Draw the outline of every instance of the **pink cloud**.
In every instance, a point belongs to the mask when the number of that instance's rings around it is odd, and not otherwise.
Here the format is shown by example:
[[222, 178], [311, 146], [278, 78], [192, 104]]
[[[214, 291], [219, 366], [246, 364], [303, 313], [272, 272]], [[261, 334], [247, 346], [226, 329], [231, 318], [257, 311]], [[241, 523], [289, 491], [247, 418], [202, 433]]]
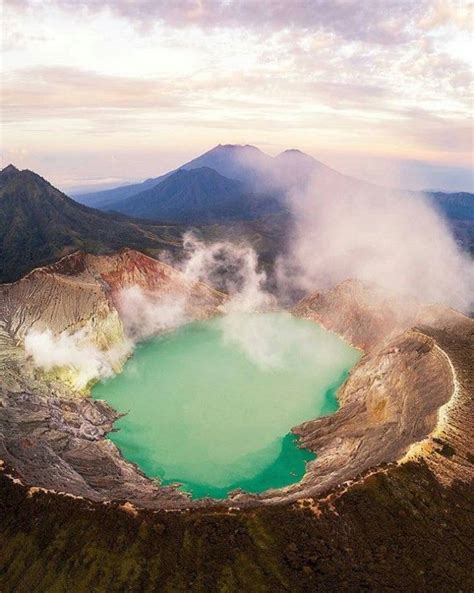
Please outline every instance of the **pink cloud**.
[[[393, 44], [404, 43], [415, 35], [414, 26], [434, 10], [433, 3], [426, 0], [383, 0], [345, 0], [341, 2], [333, 0], [188, 0], [171, 1], [165, 0], [49, 0], [51, 4], [55, 4], [73, 12], [83, 8], [91, 11], [107, 9], [142, 26], [149, 26], [155, 21], [160, 21], [176, 27], [195, 25], [205, 28], [228, 27], [234, 28], [245, 27], [275, 30], [290, 28], [309, 30], [328, 30], [347, 40], [359, 40], [383, 44]], [[13, 5], [17, 8], [26, 7], [34, 8], [35, 0], [7, 0], [7, 4]]]

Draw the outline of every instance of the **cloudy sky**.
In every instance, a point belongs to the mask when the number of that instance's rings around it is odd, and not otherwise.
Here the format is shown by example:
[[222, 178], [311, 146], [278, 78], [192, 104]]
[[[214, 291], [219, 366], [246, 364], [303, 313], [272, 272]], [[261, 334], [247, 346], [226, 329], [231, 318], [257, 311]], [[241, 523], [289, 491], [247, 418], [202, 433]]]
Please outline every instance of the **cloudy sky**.
[[273, 155], [287, 148], [298, 148], [344, 172], [401, 186], [472, 190], [472, 69], [472, 2], [458, 0], [3, 0], [2, 161], [33, 169], [67, 191], [82, 186], [99, 187], [158, 175], [219, 143], [251, 143]]

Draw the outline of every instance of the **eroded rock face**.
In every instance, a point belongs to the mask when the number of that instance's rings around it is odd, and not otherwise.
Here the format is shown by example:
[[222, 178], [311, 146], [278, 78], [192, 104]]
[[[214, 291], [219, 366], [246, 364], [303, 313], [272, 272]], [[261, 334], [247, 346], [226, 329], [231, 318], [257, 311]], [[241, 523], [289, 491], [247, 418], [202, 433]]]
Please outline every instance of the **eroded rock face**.
[[383, 292], [374, 287], [368, 288], [358, 281], [348, 280], [327, 291], [313, 293], [298, 303], [293, 309], [294, 314], [320, 323], [328, 329], [340, 335], [357, 348], [365, 351], [369, 350], [392, 333], [407, 328], [414, 317], [416, 309], [412, 304], [406, 303], [402, 307], [400, 303], [396, 303]]
[[[273, 490], [258, 496], [236, 493], [225, 504], [239, 506], [280, 503], [319, 495], [371, 471], [386, 471], [386, 464], [423, 457], [429, 467], [443, 481], [474, 478], [469, 449], [474, 439], [472, 417], [474, 321], [448, 309], [397, 303], [379, 291], [350, 280], [325, 293], [311, 295], [296, 306], [293, 313], [319, 322], [366, 352], [339, 392], [340, 410], [329, 417], [310, 420], [292, 430], [301, 437], [301, 445], [318, 452], [318, 459], [308, 464], [303, 481], [281, 490]], [[92, 329], [97, 344], [105, 348], [124, 337], [119, 291], [134, 285], [153, 295], [185, 295], [188, 318], [202, 318], [217, 314], [226, 297], [202, 284], [188, 282], [177, 270], [129, 249], [112, 256], [73, 254], [46, 268], [36, 270], [14, 284], [0, 286], [0, 458], [25, 484], [85, 497], [95, 501], [126, 500], [138, 507], [175, 509], [207, 505], [206, 501], [190, 501], [186, 495], [172, 487], [161, 487], [123, 459], [115, 445], [104, 437], [112, 428], [116, 413], [107, 404], [78, 396], [60, 381], [48, 380], [32, 371], [21, 345], [28, 330], [50, 328], [55, 332], [74, 331], [86, 325]]]
[[446, 322], [422, 328], [423, 332], [433, 338], [437, 348], [449, 365], [454, 378], [454, 392], [448, 401], [439, 409], [436, 426], [429, 439], [413, 445], [409, 450], [404, 460], [416, 460], [422, 457], [430, 469], [444, 485], [451, 485], [455, 480], [474, 481], [474, 321], [467, 322], [460, 315], [453, 321], [454, 327]]

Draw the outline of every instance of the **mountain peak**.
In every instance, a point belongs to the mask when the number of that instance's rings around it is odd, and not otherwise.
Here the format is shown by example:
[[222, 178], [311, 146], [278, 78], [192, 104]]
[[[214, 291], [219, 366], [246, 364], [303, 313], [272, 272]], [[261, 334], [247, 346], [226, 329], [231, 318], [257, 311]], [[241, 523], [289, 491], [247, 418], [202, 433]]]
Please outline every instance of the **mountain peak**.
[[281, 159], [288, 158], [304, 160], [309, 161], [309, 160], [314, 161], [316, 160], [313, 157], [305, 153], [298, 149], [287, 149], [277, 155], [276, 159]]
[[207, 152], [209, 152], [217, 150], [235, 150], [250, 149], [256, 151], [261, 152], [260, 149], [253, 145], [247, 144], [219, 144]]
[[16, 184], [20, 184], [30, 183], [42, 188], [49, 188], [57, 190], [46, 180], [38, 174], [28, 169], [19, 170], [12, 165], [9, 165], [0, 172], [0, 178], [2, 181], [2, 185], [12, 182]]
[[10, 164], [1, 170], [1, 173], [2, 175], [6, 173], [16, 173], [20, 171], [12, 164]]
[[248, 144], [219, 144], [203, 154], [209, 155], [214, 154], [245, 153], [258, 153], [263, 154], [261, 150], [255, 146]]
[[21, 177], [21, 171], [17, 169], [14, 165], [10, 164], [4, 168], [0, 172], [0, 178], [1, 188], [8, 184]]
[[301, 150], [292, 148], [293, 149], [287, 149], [285, 150], [280, 153], [281, 155], [286, 154], [298, 154], [306, 156], [309, 156], [305, 154], [307, 153], [303, 153]]
[[288, 149], [278, 154], [275, 158], [281, 165], [295, 169], [295, 173], [304, 174], [308, 174], [308, 172], [318, 170], [327, 170], [328, 167], [310, 155], [298, 149]]
[[3, 180], [8, 180], [20, 172], [14, 165], [10, 164], [4, 168], [0, 171], [0, 178]]

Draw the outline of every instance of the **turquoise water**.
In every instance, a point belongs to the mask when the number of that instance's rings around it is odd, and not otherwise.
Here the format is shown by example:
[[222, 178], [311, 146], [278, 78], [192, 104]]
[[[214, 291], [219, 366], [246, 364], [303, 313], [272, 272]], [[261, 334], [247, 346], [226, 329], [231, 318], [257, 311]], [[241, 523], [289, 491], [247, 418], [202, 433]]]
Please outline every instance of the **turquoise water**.
[[281, 312], [264, 314], [237, 314], [187, 325], [175, 331], [140, 344], [121, 374], [94, 386], [93, 397], [106, 400], [125, 415], [114, 424], [117, 430], [108, 436], [121, 450], [124, 457], [135, 463], [150, 477], [157, 477], [165, 484], [177, 482], [196, 499], [207, 496], [222, 498], [237, 487], [255, 493], [296, 483], [304, 474], [306, 462], [314, 458], [312, 453], [297, 446], [291, 427], [307, 420], [334, 412], [337, 408], [335, 392], [359, 356], [357, 351], [316, 324]]

